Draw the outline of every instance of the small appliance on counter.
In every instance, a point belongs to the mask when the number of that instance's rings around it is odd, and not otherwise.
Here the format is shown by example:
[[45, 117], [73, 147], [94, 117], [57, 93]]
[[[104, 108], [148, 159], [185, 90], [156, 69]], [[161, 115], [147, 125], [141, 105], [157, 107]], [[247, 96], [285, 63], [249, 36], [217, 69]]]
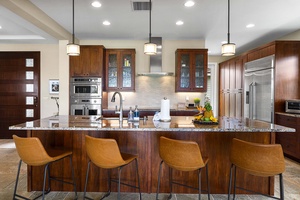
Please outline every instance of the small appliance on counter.
[[285, 107], [285, 112], [290, 113], [300, 114], [300, 99], [295, 99], [293, 100], [286, 100]]

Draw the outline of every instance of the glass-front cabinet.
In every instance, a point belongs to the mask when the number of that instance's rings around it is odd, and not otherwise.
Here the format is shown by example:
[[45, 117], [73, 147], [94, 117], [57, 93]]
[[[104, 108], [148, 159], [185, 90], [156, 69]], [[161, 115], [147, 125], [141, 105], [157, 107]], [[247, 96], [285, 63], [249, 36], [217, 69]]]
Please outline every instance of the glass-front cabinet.
[[106, 91], [134, 91], [135, 89], [135, 49], [107, 49], [106, 52]]
[[175, 92], [207, 92], [207, 49], [176, 49], [176, 71]]

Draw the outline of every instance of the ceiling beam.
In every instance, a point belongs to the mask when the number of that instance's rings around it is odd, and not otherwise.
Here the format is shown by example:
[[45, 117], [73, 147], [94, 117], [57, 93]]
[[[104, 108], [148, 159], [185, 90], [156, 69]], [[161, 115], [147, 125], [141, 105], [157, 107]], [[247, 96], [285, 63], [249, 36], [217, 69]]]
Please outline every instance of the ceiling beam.
[[31, 2], [28, 0], [0, 0], [0, 5], [8, 9], [17, 15], [21, 17], [47, 33], [58, 40], [67, 40], [71, 41], [72, 37], [72, 34], [70, 33], [36, 6]]

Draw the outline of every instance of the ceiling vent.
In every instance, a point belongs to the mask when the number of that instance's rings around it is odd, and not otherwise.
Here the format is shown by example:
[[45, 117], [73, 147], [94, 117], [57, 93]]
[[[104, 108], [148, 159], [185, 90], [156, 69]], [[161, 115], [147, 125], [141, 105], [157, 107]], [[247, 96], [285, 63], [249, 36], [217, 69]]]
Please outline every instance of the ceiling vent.
[[132, 1], [132, 10], [135, 11], [146, 11], [148, 10], [149, 12], [150, 8], [150, 3], [148, 2], [142, 2]]

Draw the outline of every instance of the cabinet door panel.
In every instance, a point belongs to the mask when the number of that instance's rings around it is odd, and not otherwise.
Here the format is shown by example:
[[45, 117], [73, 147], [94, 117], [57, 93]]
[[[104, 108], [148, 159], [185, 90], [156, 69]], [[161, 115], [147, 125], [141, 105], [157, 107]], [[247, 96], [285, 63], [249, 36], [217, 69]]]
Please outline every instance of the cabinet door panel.
[[175, 88], [175, 92], [206, 92], [207, 88], [207, 49], [176, 49], [176, 73]]
[[70, 77], [76, 76], [83, 77], [81, 76], [86, 76], [103, 77], [103, 49], [104, 47], [100, 45], [95, 46], [95, 45], [91, 46], [87, 45], [88, 46], [81, 46], [80, 49], [80, 55], [78, 56], [70, 56], [69, 60], [70, 66]]
[[107, 49], [106, 52], [106, 77], [107, 75], [106, 84], [106, 90], [109, 91], [134, 91], [135, 89], [135, 50], [133, 49]]

